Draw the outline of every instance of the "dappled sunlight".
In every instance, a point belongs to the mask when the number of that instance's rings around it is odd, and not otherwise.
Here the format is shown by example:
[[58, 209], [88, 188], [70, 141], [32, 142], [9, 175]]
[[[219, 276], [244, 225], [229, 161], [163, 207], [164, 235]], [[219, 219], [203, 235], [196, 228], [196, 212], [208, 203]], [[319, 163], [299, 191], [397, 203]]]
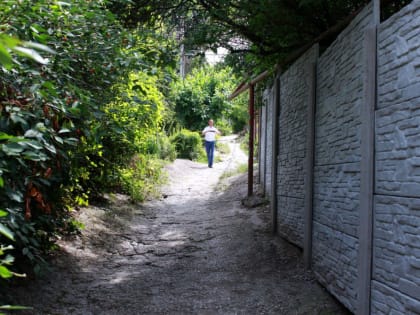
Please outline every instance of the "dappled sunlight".
[[181, 246], [185, 244], [186, 242], [184, 241], [179, 240], [175, 241], [169, 241], [165, 243], [166, 247], [170, 247], [171, 248]]
[[184, 233], [179, 230], [172, 230], [162, 233], [159, 237], [159, 239], [165, 241], [176, 241], [183, 240], [187, 239], [187, 238]]
[[109, 281], [110, 284], [119, 284], [121, 283], [129, 280], [132, 279], [133, 275], [133, 273], [132, 272], [124, 271], [119, 271], [114, 274], [114, 278]]
[[93, 248], [88, 248], [82, 247], [79, 245], [80, 244], [67, 242], [63, 244], [57, 243], [62, 247], [60, 248], [64, 249], [67, 254], [74, 256], [78, 256], [82, 253], [83, 253], [84, 259], [95, 260], [99, 258], [101, 258], [100, 257], [97, 252], [95, 252]]
[[[290, 312], [301, 296], [310, 301], [301, 307], [305, 310], [323, 309], [327, 306], [336, 314], [344, 314], [303, 268], [299, 250], [274, 238], [268, 232], [268, 208], [248, 209], [241, 206], [241, 200], [246, 194], [246, 174], [221, 178], [224, 173], [237, 163], [234, 157], [227, 157], [212, 169], [199, 169], [200, 164], [185, 160], [177, 160], [168, 167], [171, 184], [163, 188], [161, 199], [149, 201], [143, 204], [132, 204], [129, 200], [118, 198], [111, 200], [106, 206], [85, 208], [80, 216], [86, 227], [82, 234], [74, 240], [61, 241], [67, 256], [58, 261], [61, 265], [61, 272], [53, 272], [50, 277], [48, 296], [50, 303], [37, 306], [38, 314], [70, 314], [74, 304], [86, 314], [187, 314], [224, 313], [250, 311], [255, 314], [262, 310], [274, 310], [280, 314], [285, 310]], [[30, 297], [32, 305], [43, 295], [36, 285], [21, 293], [25, 298]], [[70, 312], [62, 312], [63, 308]]]

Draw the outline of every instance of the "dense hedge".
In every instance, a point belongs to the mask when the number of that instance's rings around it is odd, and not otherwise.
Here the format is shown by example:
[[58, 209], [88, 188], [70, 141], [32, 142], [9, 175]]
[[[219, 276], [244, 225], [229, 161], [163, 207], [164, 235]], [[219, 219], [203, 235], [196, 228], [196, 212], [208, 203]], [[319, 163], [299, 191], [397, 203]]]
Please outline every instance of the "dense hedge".
[[126, 31], [109, 11], [98, 1], [73, 0], [65, 2], [45, 0], [5, 0], [0, 3], [0, 84], [0, 210], [0, 243], [3, 247], [14, 244], [14, 254], [20, 265], [29, 261], [37, 270], [42, 262], [43, 253], [53, 248], [57, 234], [75, 229], [78, 225], [72, 220], [70, 210], [75, 203], [86, 204], [91, 196], [99, 195], [107, 189], [119, 188], [126, 192], [132, 190], [127, 184], [127, 171], [139, 157], [154, 160], [161, 154], [148, 154], [153, 139], [162, 138], [161, 130], [166, 113], [163, 100], [171, 75], [174, 54], [171, 41], [163, 39], [153, 32]]
[[184, 159], [196, 160], [205, 155], [202, 139], [199, 133], [185, 129], [183, 129], [171, 136], [171, 141], [174, 145], [177, 153], [177, 157]]

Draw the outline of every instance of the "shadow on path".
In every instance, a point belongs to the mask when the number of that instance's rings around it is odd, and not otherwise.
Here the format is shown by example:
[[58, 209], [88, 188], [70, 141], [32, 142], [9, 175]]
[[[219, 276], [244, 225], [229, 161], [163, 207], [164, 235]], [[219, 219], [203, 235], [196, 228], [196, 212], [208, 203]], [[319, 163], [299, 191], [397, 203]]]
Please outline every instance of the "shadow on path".
[[168, 197], [133, 206], [124, 196], [118, 196], [107, 205], [87, 208], [80, 213], [80, 220], [86, 224], [86, 229], [79, 238], [60, 242], [62, 253], [52, 262], [53, 270], [46, 277], [19, 288], [10, 293], [16, 303], [34, 306], [35, 310], [28, 314], [267, 314], [349, 314], [314, 279], [313, 274], [303, 268], [301, 251], [269, 233], [269, 211], [267, 206], [249, 209], [242, 206], [241, 201], [246, 194], [246, 175], [237, 175], [220, 181], [221, 174], [232, 167], [235, 158], [231, 156], [211, 169], [190, 161], [179, 160], [167, 167], [171, 180], [162, 193]]

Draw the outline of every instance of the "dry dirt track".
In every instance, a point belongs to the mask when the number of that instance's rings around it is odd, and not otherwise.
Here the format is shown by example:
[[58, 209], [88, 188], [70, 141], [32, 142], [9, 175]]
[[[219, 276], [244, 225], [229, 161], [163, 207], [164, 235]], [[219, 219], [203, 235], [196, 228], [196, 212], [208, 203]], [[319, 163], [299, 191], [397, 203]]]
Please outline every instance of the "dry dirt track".
[[246, 161], [246, 157], [239, 149], [238, 144], [231, 144], [232, 152], [211, 170], [205, 165], [179, 159], [167, 167], [171, 181], [163, 190], [164, 198], [136, 206], [132, 204], [122, 196], [118, 196], [107, 205], [82, 209], [79, 219], [87, 225], [81, 236], [74, 240], [61, 241], [62, 252], [53, 262], [53, 271], [46, 277], [10, 293], [17, 297], [16, 303], [35, 306], [30, 314], [206, 314], [348, 314], [345, 310], [318, 285], [310, 272], [303, 270], [301, 252], [294, 247], [269, 233], [269, 214], [267, 206], [249, 209], [242, 206], [241, 201], [246, 195], [246, 175], [239, 175], [220, 181], [220, 174]]

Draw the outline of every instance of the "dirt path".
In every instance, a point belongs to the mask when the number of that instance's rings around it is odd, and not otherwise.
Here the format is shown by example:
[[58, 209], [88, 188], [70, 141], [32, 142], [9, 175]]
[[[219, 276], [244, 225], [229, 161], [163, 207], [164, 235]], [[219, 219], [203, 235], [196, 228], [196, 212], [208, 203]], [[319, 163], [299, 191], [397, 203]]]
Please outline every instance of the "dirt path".
[[246, 174], [238, 175], [219, 181], [220, 176], [225, 172], [236, 168], [238, 164], [246, 163], [246, 157], [236, 144], [231, 144], [231, 154], [211, 169], [205, 165], [183, 160], [177, 160], [167, 167], [171, 181], [163, 190], [164, 198], [135, 206], [122, 196], [116, 196], [108, 206], [87, 208], [81, 211], [79, 219], [87, 226], [82, 235], [76, 239], [59, 242], [63, 252], [53, 262], [53, 270], [47, 277], [20, 288], [11, 294], [17, 297], [16, 303], [35, 306], [31, 314], [211, 314], [348, 314], [345, 310], [318, 285], [310, 272], [304, 270], [300, 251], [294, 247], [269, 233], [269, 214], [267, 206], [249, 209], [242, 207], [241, 201], [246, 195]]

